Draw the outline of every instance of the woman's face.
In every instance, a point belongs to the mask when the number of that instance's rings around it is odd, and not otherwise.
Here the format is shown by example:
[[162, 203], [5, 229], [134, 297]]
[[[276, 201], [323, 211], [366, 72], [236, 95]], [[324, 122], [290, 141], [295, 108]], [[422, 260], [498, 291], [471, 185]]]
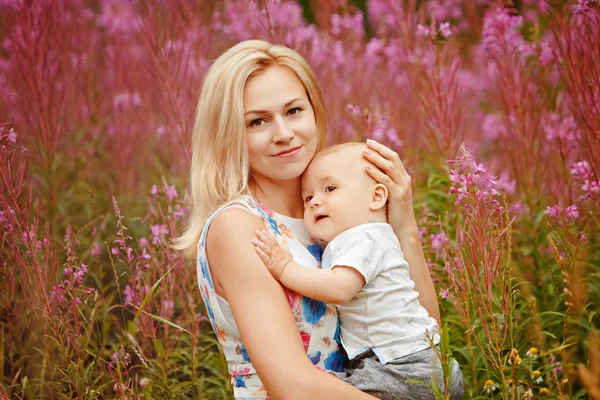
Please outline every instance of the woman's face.
[[314, 113], [302, 83], [292, 70], [287, 67], [274, 66], [249, 79], [246, 84], [243, 98], [250, 168], [255, 179], [261, 177], [277, 181], [294, 179], [300, 177], [315, 154], [317, 143], [317, 130]]

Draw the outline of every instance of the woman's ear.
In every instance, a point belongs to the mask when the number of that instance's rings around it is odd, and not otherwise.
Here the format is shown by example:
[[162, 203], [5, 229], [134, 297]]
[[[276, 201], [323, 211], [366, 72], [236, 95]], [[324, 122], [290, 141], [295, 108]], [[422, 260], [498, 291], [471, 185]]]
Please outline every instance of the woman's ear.
[[370, 211], [375, 211], [379, 210], [385, 206], [387, 202], [388, 198], [388, 190], [386, 186], [380, 183], [378, 183], [373, 187], [372, 192], [372, 200], [370, 206]]

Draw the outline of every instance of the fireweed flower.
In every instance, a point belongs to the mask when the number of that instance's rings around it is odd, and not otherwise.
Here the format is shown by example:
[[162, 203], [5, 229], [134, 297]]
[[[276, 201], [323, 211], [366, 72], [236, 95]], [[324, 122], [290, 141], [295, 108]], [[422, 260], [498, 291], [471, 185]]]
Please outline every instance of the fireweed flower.
[[447, 288], [443, 290], [442, 290], [439, 292], [440, 296], [442, 299], [443, 300], [447, 299], [449, 296], [449, 289]]
[[565, 214], [567, 217], [567, 219], [571, 221], [576, 219], [579, 217], [579, 213], [578, 209], [576, 205], [569, 205], [565, 210]]
[[430, 27], [419, 24], [417, 26], [417, 35], [421, 37], [426, 38], [430, 37], [432, 33]]
[[456, 201], [456, 205], [462, 205], [465, 209], [473, 207], [485, 207], [489, 213], [498, 212], [505, 212], [504, 207], [499, 207], [500, 202], [496, 199], [500, 194], [496, 187], [496, 176], [487, 173], [487, 169], [480, 163], [475, 162], [470, 151], [463, 145], [460, 150], [462, 154], [457, 159], [448, 161], [449, 163], [454, 165], [457, 169], [451, 169], [449, 175], [450, 181], [456, 185], [449, 189], [450, 194], [458, 194]]
[[7, 134], [7, 139], [9, 143], [13, 144], [15, 143], [17, 139], [17, 135], [13, 128], [12, 127], [9, 131], [8, 136]]
[[178, 197], [178, 194], [174, 184], [169, 186], [168, 184], [164, 183], [164, 191], [169, 201], [172, 201], [173, 199]]
[[94, 256], [99, 256], [101, 253], [101, 249], [98, 243], [94, 243], [91, 250], [91, 255]]
[[557, 218], [562, 212], [561, 208], [559, 206], [555, 205], [553, 206], [548, 206], [546, 209], [546, 214], [551, 217]]
[[451, 34], [450, 23], [448, 22], [444, 22], [439, 25], [438, 31], [441, 36], [445, 38], [448, 38]]
[[168, 230], [167, 226], [163, 224], [161, 225], [156, 224], [151, 226], [151, 232], [153, 236], [152, 243], [154, 245], [158, 245], [162, 242], [163, 236], [167, 234]]
[[438, 234], [434, 234], [430, 235], [432, 249], [438, 250], [442, 248], [443, 244], [447, 243], [448, 239], [444, 232], [442, 232]]

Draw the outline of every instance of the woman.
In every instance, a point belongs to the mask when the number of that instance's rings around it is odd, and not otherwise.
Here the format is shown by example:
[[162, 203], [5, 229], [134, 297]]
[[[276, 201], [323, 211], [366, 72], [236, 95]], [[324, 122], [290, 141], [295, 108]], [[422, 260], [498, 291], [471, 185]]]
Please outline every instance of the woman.
[[[194, 128], [191, 176], [191, 214], [188, 226], [175, 245], [197, 259], [199, 284], [210, 319], [228, 362], [236, 398], [309, 399], [368, 399], [373, 397], [359, 391], [336, 377], [344, 377], [343, 357], [338, 347], [338, 325], [335, 307], [303, 297], [285, 289], [274, 280], [257, 255], [251, 242], [256, 230], [267, 228], [276, 235], [286, 237], [297, 263], [318, 269], [322, 248], [310, 239], [302, 222], [303, 204], [300, 189], [300, 177], [316, 152], [325, 146], [327, 130], [325, 105], [321, 91], [310, 68], [302, 57], [289, 48], [260, 41], [245, 41], [229, 49], [214, 62], [204, 80]], [[433, 317], [439, 318], [438, 304], [422, 250], [412, 206], [410, 179], [395, 152], [378, 143], [370, 143], [365, 158], [380, 168], [371, 168], [366, 171], [388, 187], [390, 193], [389, 220], [402, 245], [422, 304]]]

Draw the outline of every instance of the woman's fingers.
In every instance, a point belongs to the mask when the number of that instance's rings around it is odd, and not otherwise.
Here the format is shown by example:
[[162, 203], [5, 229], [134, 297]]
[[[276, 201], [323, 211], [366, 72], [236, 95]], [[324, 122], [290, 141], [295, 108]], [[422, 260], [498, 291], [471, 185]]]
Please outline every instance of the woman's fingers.
[[375, 168], [369, 165], [366, 168], [367, 173], [374, 179], [378, 182], [385, 185], [389, 189], [391, 185], [395, 184], [394, 183], [394, 182], [386, 173], [382, 172]]
[[399, 178], [401, 179], [408, 175], [397, 153], [384, 145], [369, 139], [367, 143], [368, 150], [364, 152], [365, 156], [368, 160], [388, 174], [393, 173], [399, 175], [395, 177], [393, 175], [391, 179]]

